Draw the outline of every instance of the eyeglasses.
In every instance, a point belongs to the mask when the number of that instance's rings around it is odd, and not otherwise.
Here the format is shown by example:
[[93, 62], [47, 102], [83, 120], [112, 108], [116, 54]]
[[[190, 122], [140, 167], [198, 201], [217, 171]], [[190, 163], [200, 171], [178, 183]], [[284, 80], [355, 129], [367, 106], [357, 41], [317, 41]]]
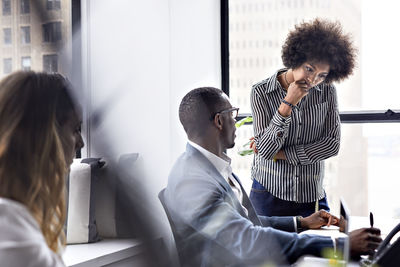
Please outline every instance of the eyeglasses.
[[226, 109], [215, 113], [211, 118], [211, 120], [213, 120], [215, 116], [215, 115], [220, 114], [226, 113], [230, 112], [231, 113], [231, 117], [235, 120], [238, 115], [239, 108], [233, 107], [232, 108]]

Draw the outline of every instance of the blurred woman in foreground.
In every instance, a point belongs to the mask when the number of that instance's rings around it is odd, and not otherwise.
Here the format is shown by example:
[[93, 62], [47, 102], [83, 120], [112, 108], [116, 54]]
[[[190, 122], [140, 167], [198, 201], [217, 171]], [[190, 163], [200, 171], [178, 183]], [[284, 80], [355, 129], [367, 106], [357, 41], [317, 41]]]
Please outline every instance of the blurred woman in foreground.
[[59, 254], [65, 245], [64, 224], [66, 216], [65, 189], [65, 178], [68, 172], [76, 151], [84, 146], [80, 130], [81, 121], [80, 113], [76, 107], [69, 92], [69, 84], [61, 75], [30, 72], [16, 72], [4, 78], [0, 83], [0, 252], [1, 266], [65, 266]]

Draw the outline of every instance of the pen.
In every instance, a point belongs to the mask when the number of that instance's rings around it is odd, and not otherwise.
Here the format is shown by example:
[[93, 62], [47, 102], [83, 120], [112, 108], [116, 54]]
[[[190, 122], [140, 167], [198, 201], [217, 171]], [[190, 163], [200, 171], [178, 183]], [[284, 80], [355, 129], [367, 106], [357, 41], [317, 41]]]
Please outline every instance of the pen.
[[315, 212], [318, 212], [319, 210], [319, 201], [317, 198], [315, 205]]
[[373, 215], [371, 211], [369, 215], [370, 221], [370, 225], [372, 229], [374, 222], [374, 220]]

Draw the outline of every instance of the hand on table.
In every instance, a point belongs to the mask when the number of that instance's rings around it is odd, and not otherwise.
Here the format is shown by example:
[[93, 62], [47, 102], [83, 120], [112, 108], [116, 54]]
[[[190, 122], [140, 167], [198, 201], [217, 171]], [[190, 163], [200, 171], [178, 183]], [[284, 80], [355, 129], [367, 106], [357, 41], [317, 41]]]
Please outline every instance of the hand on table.
[[305, 229], [318, 229], [325, 225], [327, 226], [334, 225], [338, 226], [339, 224], [339, 219], [328, 212], [324, 210], [319, 210], [318, 212], [314, 213], [307, 217], [301, 219], [302, 228]]

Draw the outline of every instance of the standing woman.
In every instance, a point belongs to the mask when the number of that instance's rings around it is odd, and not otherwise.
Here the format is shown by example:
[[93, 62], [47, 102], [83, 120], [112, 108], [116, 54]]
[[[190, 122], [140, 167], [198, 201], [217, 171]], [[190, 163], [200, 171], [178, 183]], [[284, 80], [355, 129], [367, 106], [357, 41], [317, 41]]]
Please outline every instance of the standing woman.
[[16, 72], [3, 79], [0, 83], [0, 256], [1, 266], [27, 266], [32, 267], [65, 266], [59, 254], [65, 245], [65, 238], [63, 226], [66, 217], [65, 190], [65, 178], [68, 173], [76, 151], [84, 146], [80, 131], [81, 120], [80, 113], [76, 108], [68, 91], [69, 85], [61, 75], [30, 72]]
[[259, 215], [272, 216], [308, 216], [314, 212], [316, 208], [330, 211], [323, 186], [324, 170], [324, 160], [338, 154], [340, 142], [340, 120], [338, 111], [336, 90], [332, 82], [340, 81], [346, 78], [352, 73], [355, 63], [356, 51], [349, 36], [342, 33], [341, 24], [319, 19], [313, 21], [297, 25], [293, 31], [289, 33], [282, 49], [282, 61], [286, 68], [278, 70], [274, 75], [254, 85], [251, 92], [251, 104], [255, 137], [252, 146], [255, 152], [252, 168], [253, 183], [250, 198]]

